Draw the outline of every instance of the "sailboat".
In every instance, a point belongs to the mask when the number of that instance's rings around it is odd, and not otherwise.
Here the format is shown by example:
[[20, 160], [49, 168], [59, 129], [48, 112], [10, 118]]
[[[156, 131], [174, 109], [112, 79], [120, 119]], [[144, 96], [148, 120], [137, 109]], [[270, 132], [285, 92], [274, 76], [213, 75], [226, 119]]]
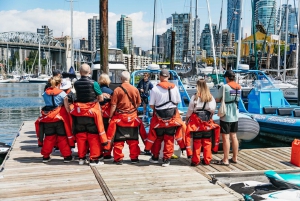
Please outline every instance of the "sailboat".
[[52, 77], [46, 74], [41, 74], [41, 58], [40, 43], [40, 36], [39, 38], [39, 43], [38, 52], [39, 56], [38, 67], [38, 76], [34, 78], [29, 78], [28, 82], [31, 83], [47, 83], [48, 81], [48, 80]]

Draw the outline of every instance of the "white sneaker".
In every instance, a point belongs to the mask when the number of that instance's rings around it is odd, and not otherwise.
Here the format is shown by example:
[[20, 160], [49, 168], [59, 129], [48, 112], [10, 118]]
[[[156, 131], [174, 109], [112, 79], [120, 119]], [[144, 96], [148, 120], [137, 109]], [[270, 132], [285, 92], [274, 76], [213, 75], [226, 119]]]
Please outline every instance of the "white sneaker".
[[79, 165], [85, 165], [83, 164], [87, 161], [84, 159], [79, 159]]
[[91, 161], [90, 164], [90, 166], [93, 166], [104, 165], [104, 162], [100, 161]]

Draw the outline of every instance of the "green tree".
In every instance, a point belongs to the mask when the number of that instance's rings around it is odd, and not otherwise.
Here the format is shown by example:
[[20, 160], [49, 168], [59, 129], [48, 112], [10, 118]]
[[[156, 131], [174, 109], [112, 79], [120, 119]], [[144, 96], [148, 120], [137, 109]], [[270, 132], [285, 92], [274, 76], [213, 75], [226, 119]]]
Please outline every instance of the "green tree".
[[123, 54], [128, 54], [128, 50], [127, 47], [124, 47], [122, 51], [123, 51]]

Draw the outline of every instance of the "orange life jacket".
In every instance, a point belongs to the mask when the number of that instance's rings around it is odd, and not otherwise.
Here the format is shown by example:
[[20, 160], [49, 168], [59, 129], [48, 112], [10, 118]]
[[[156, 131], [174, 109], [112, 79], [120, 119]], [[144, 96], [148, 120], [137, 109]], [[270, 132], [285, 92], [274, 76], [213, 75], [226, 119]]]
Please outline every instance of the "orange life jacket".
[[[59, 106], [54, 109], [50, 111], [45, 111], [41, 110], [41, 116], [36, 120], [35, 125], [36, 133], [38, 140], [38, 145], [41, 146], [43, 145], [44, 133], [43, 129], [41, 128], [42, 124], [40, 123], [51, 123], [61, 121], [63, 121], [66, 134], [68, 138], [68, 142], [71, 147], [75, 147], [74, 138], [71, 128], [71, 124], [70, 117], [66, 110], [63, 106]], [[59, 94], [63, 91], [59, 89], [54, 87], [50, 87], [46, 89], [45, 93], [48, 95], [54, 96]]]
[[191, 144], [191, 137], [192, 139], [191, 132], [211, 131], [212, 130], [213, 130], [212, 141], [212, 151], [216, 152], [218, 151], [220, 134], [220, 126], [217, 124], [211, 119], [208, 121], [203, 121], [194, 113], [193, 112], [189, 119], [189, 121], [187, 125], [185, 140], [186, 140], [186, 146], [187, 156], [192, 155]]
[[103, 123], [99, 102], [93, 102], [83, 103], [77, 102], [73, 104], [75, 105], [70, 106], [71, 112], [70, 110], [70, 114], [73, 116], [80, 117], [90, 117], [94, 118], [94, 121], [97, 127], [101, 144], [107, 144], [107, 138]]
[[151, 148], [153, 144], [157, 137], [157, 135], [155, 129], [158, 128], [162, 128], [177, 127], [174, 137], [181, 149], [183, 149], [185, 148], [185, 144], [184, 139], [186, 127], [185, 123], [183, 122], [177, 108], [176, 107], [176, 112], [174, 116], [170, 119], [168, 120], [164, 120], [160, 118], [154, 113], [150, 123], [149, 133], [145, 142], [145, 150], [151, 150]]
[[111, 106], [110, 102], [105, 103], [107, 104], [101, 105], [102, 117], [105, 118], [109, 118]]
[[235, 89], [240, 90], [241, 88], [241, 86], [237, 83], [233, 81], [231, 81], [227, 83], [232, 89]]
[[129, 113], [118, 113], [116, 112], [112, 118], [109, 124], [109, 126], [107, 132], [107, 137], [109, 142], [107, 146], [105, 146], [106, 151], [107, 150], [110, 150], [114, 139], [116, 134], [117, 126], [124, 127], [131, 127], [129, 128], [138, 127], [139, 129], [139, 134], [144, 142], [147, 136], [143, 123], [139, 117], [137, 116], [137, 112]]

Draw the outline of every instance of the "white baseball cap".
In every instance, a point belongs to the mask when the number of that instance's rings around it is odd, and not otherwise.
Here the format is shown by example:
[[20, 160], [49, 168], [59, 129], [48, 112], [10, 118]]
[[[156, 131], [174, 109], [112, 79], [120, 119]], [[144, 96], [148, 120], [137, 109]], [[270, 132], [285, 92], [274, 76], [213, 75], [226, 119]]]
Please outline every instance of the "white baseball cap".
[[60, 89], [64, 90], [68, 89], [72, 87], [71, 82], [69, 79], [62, 79], [62, 80], [61, 84]]

